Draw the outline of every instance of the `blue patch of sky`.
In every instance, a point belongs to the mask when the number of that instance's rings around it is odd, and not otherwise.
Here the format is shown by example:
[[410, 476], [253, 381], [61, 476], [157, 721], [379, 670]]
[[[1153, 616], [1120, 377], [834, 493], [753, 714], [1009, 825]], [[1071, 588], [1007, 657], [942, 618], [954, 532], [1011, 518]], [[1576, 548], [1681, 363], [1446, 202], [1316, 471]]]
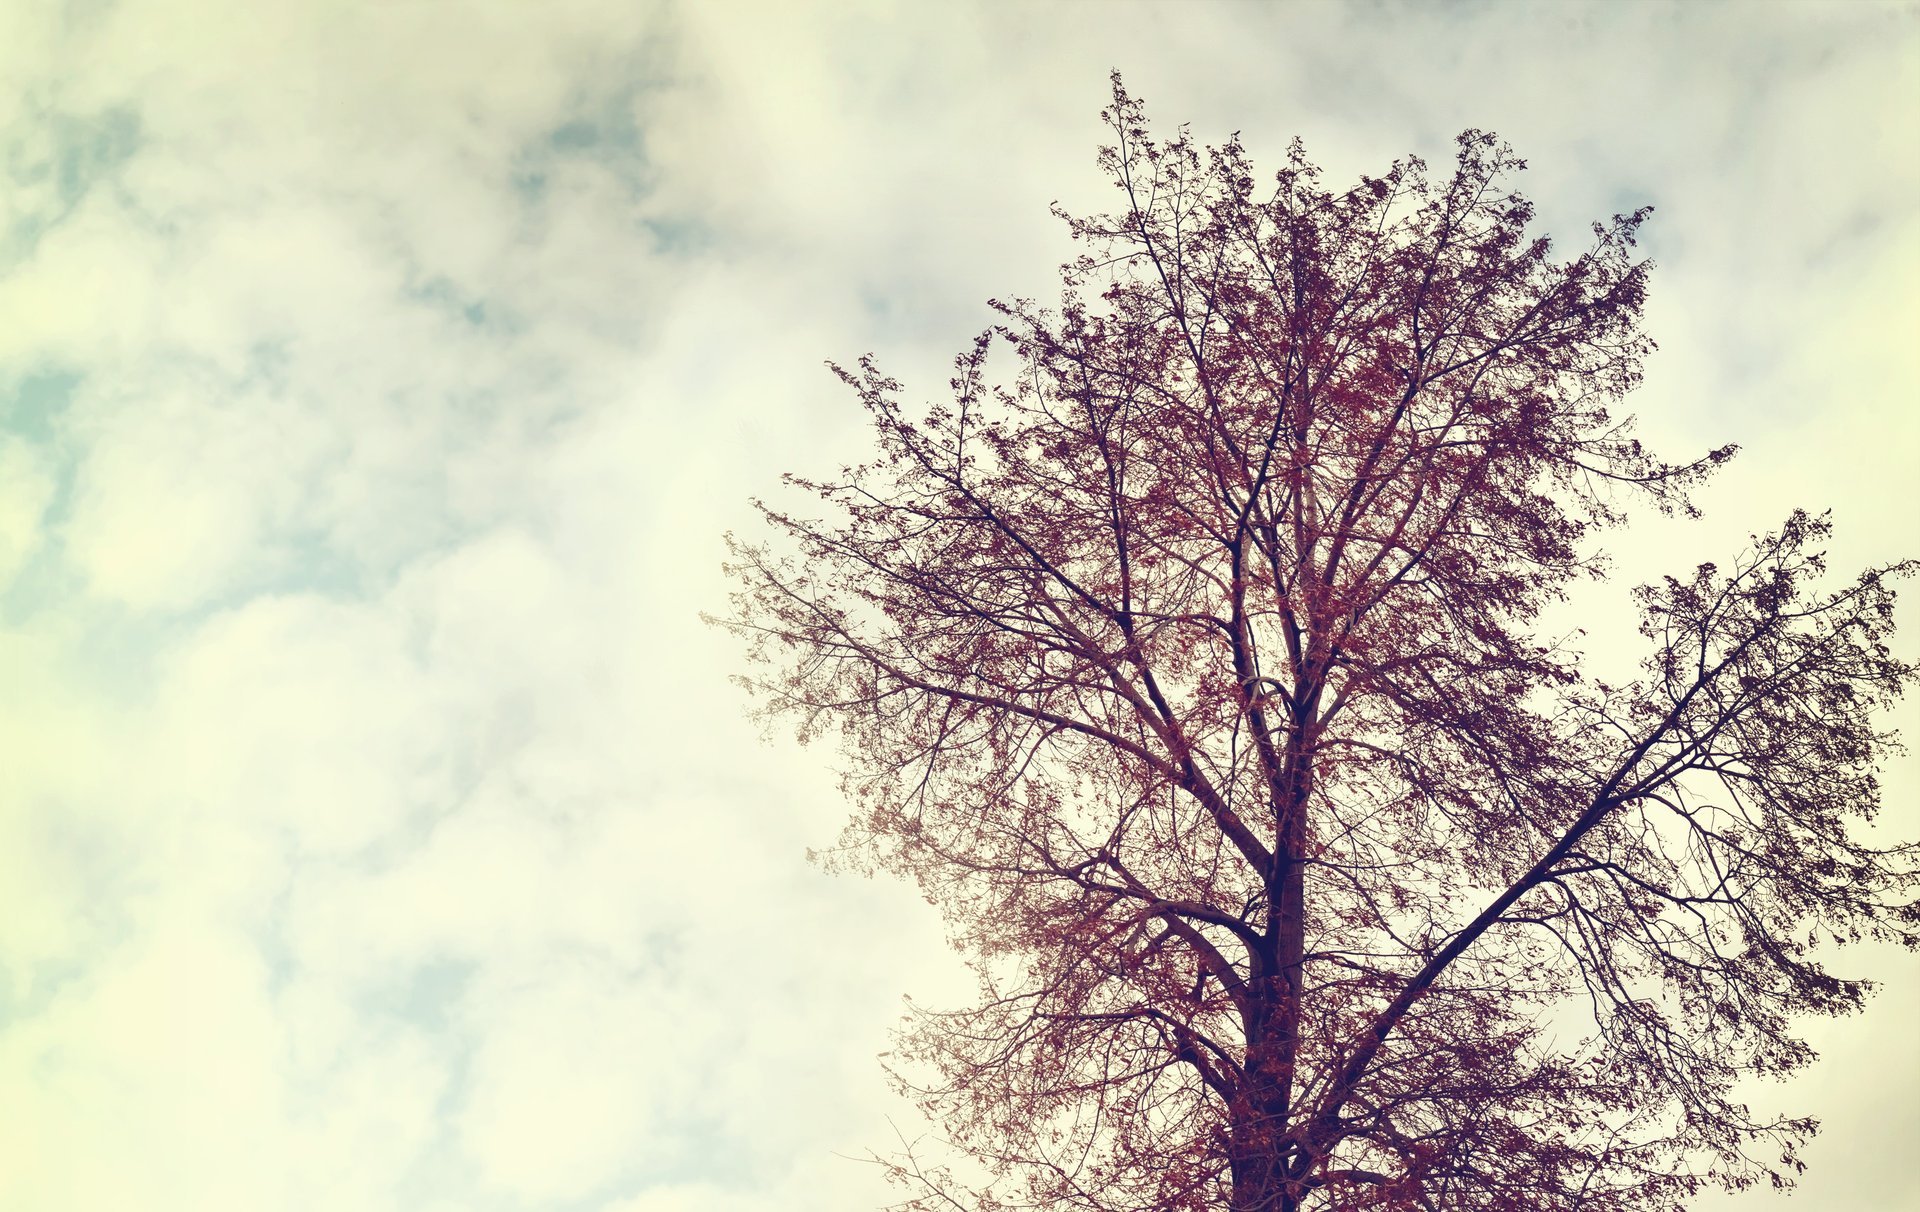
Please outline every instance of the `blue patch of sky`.
[[84, 942], [63, 953], [26, 964], [0, 956], [0, 1032], [45, 1012], [63, 991], [83, 981], [103, 959], [136, 934], [136, 921], [129, 895], [138, 858], [129, 839], [87, 826], [69, 804], [49, 797], [8, 804], [9, 810], [24, 817], [28, 824], [29, 850], [72, 894], [73, 913], [64, 926]]
[[[186, 622], [241, 606], [259, 597], [306, 593], [337, 601], [361, 600], [377, 594], [419, 556], [454, 547], [465, 533], [449, 515], [444, 469], [434, 465], [420, 467], [409, 481], [384, 485], [394, 494], [393, 523], [386, 535], [390, 543], [375, 553], [335, 534], [326, 523], [311, 520], [317, 513], [317, 499], [281, 515], [262, 519], [261, 546], [216, 593], [192, 604], [179, 616]], [[252, 391], [276, 396], [296, 389], [289, 376], [290, 356], [286, 340], [256, 342], [238, 375], [224, 376], [207, 367], [204, 376], [216, 390], [239, 395]], [[310, 498], [327, 490], [326, 474], [303, 484]], [[470, 413], [477, 424], [490, 420], [494, 410], [482, 407]]]
[[64, 601], [70, 601], [84, 590], [84, 583], [78, 572], [64, 559], [64, 550], [57, 536], [49, 537], [43, 534], [39, 542], [9, 580], [0, 583], [0, 626], [9, 627], [21, 626], [42, 611]]
[[200, 613], [168, 613], [130, 608], [120, 604], [85, 597], [85, 582], [58, 551], [51, 578], [27, 591], [18, 618], [0, 618], [0, 623], [13, 627], [43, 611], [57, 611], [60, 618], [81, 624], [86, 641], [71, 647], [61, 668], [62, 679], [75, 691], [123, 703], [144, 705], [153, 703], [163, 654], [195, 631], [202, 620]]
[[442, 1047], [445, 1077], [435, 1101], [431, 1141], [415, 1154], [393, 1193], [403, 1207], [447, 1206], [445, 1201], [457, 1200], [459, 1205], [479, 1212], [489, 1206], [475, 1198], [476, 1189], [471, 1162], [463, 1156], [454, 1131], [455, 1120], [471, 1096], [474, 1043], [472, 1034], [452, 1029], [434, 1037]]
[[0, 625], [13, 625], [78, 588], [77, 575], [63, 561], [56, 527], [70, 512], [79, 461], [73, 445], [61, 431], [61, 421], [84, 377], [78, 371], [58, 366], [42, 366], [9, 376], [0, 372], [0, 441], [13, 440], [29, 443], [37, 457], [49, 465], [55, 483], [52, 496], [38, 522], [36, 544], [10, 578], [0, 582]]
[[[1647, 205], [1655, 208], [1636, 236], [1637, 257], [1669, 257], [1679, 250], [1678, 241], [1682, 226], [1675, 215], [1668, 212], [1655, 188], [1641, 181], [1631, 180], [1614, 184], [1608, 191], [1603, 201], [1589, 206], [1588, 223], [1605, 223], [1615, 216], [1629, 216]], [[1576, 255], [1591, 245], [1589, 228], [1570, 229], [1563, 240], [1556, 242], [1556, 249], [1567, 256]]]
[[84, 376], [77, 370], [60, 366], [42, 366], [9, 376], [0, 371], [0, 431], [42, 443], [53, 442], [57, 420], [69, 407]]
[[655, 251], [668, 256], [694, 256], [710, 250], [715, 242], [714, 233], [708, 225], [696, 219], [688, 217], [652, 218], [642, 221], [642, 225], [652, 237]]
[[554, 1212], [592, 1212], [641, 1195], [652, 1189], [699, 1183], [725, 1191], [747, 1192], [766, 1183], [776, 1168], [753, 1143], [728, 1128], [722, 1116], [682, 1113], [647, 1143], [656, 1161], [626, 1168], [622, 1174], [586, 1197], [557, 1206]]
[[[1642, 207], [1653, 204], [1653, 190], [1636, 183], [1617, 184], [1609, 191], [1605, 205], [1607, 217], [1631, 215]], [[1602, 218], [1596, 214], [1596, 219]]]
[[[266, 969], [266, 985], [269, 996], [278, 999], [290, 985], [298, 970], [294, 948], [288, 937], [289, 908], [294, 888], [294, 880], [281, 881], [266, 910], [254, 919], [247, 933]], [[276, 840], [283, 855], [293, 849], [287, 830], [279, 829]]]
[[443, 1034], [454, 1027], [460, 1006], [465, 999], [478, 966], [472, 959], [442, 955], [426, 961], [396, 975], [394, 979], [372, 994], [361, 1007], [364, 1012], [395, 1019], [432, 1034]]
[[88, 966], [73, 954], [36, 961], [30, 965], [11, 965], [0, 968], [0, 1032], [37, 1017], [48, 1009], [58, 995], [86, 975]]
[[[54, 491], [40, 522], [37, 543], [11, 578], [0, 583], [0, 625], [16, 626], [44, 610], [68, 608], [85, 594], [85, 583], [66, 557], [61, 528], [72, 508], [84, 452], [63, 421], [87, 376], [65, 366], [41, 366], [9, 376], [0, 370], [0, 438], [26, 441], [53, 472]], [[385, 569], [373, 569], [341, 547], [324, 528], [304, 523], [297, 516], [272, 529], [266, 551], [218, 593], [177, 613], [157, 612], [144, 619], [120, 618], [110, 609], [96, 619], [108, 633], [150, 637], [269, 593], [311, 592], [338, 599], [357, 598], [382, 581]], [[248, 366], [236, 387], [250, 381], [272, 388], [284, 387], [285, 349], [264, 343], [249, 352]]]
[[97, 185], [112, 178], [139, 150], [143, 138], [138, 113], [127, 107], [114, 107], [85, 116], [46, 110], [24, 123], [13, 137], [0, 144], [0, 171], [4, 171], [4, 187], [25, 203], [24, 211], [0, 236], [0, 272], [30, 256], [46, 233], [70, 216]]
[[1807, 269], [1820, 270], [1836, 268], [1851, 259], [1872, 255], [1876, 243], [1886, 239], [1895, 217], [1887, 210], [1874, 206], [1857, 206], [1836, 216], [1827, 226], [1818, 243], [1806, 257], [1804, 264]]
[[873, 287], [864, 287], [860, 292], [859, 297], [862, 308], [868, 319], [883, 325], [895, 314], [897, 300], [891, 295]]
[[972, 336], [999, 320], [982, 299], [968, 299], [918, 271], [889, 280], [868, 279], [859, 286], [857, 297], [868, 327], [862, 340], [868, 344], [884, 346], [893, 342], [926, 343], [958, 351], [966, 345]]
[[443, 274], [428, 277], [411, 276], [402, 289], [406, 297], [424, 305], [453, 321], [491, 337], [513, 336], [525, 328], [521, 317], [497, 300], [492, 300], [467, 290]]
[[180, 621], [187, 625], [226, 611], [240, 608], [257, 599], [304, 594], [335, 601], [348, 601], [364, 599], [376, 580], [362, 562], [340, 547], [327, 530], [295, 524], [271, 529], [261, 549], [241, 568], [229, 571], [230, 579], [220, 591], [196, 601], [180, 611]]
[[[418, 1167], [401, 1188], [402, 1197], [430, 1195], [439, 1201], [453, 1197], [475, 1212], [600, 1212], [632, 1200], [652, 1190], [697, 1183], [732, 1192], [749, 1192], [765, 1183], [775, 1169], [754, 1159], [754, 1143], [724, 1129], [718, 1117], [682, 1116], [660, 1132], [634, 1144], [661, 1160], [622, 1167], [618, 1175], [575, 1199], [530, 1202], [497, 1192], [485, 1192], [474, 1180], [470, 1164], [451, 1146], [446, 1132], [427, 1163]], [[443, 1125], [457, 1115], [464, 1095], [443, 1109]]]
[[[429, 961], [396, 978], [371, 1008], [427, 1032], [442, 1050], [445, 1079], [436, 1099], [433, 1136], [400, 1181], [395, 1194], [412, 1205], [451, 1200], [478, 1212], [597, 1212], [654, 1188], [697, 1182], [731, 1190], [748, 1190], [766, 1178], [771, 1168], [757, 1159], [753, 1143], [729, 1132], [720, 1116], [679, 1114], [661, 1132], [635, 1144], [653, 1159], [624, 1166], [615, 1176], [577, 1199], [531, 1203], [482, 1187], [458, 1138], [456, 1126], [471, 1097], [475, 1034], [459, 1017], [458, 1007], [469, 991], [478, 966], [465, 960], [442, 958]], [[678, 936], [663, 931], [647, 939], [665, 955], [677, 953]], [[628, 980], [646, 980], [646, 975], [629, 971], [621, 973]]]
[[656, 172], [647, 155], [644, 134], [635, 112], [639, 98], [636, 89], [623, 89], [606, 96], [527, 143], [516, 157], [511, 181], [524, 202], [536, 205], [544, 200], [554, 172], [573, 164], [588, 164], [619, 180], [636, 201], [651, 193], [656, 183]]
[[258, 599], [305, 594], [335, 601], [363, 600], [382, 579], [365, 562], [341, 547], [327, 530], [295, 521], [268, 527], [260, 546], [240, 567], [229, 569], [219, 589], [171, 611], [155, 608], [146, 611], [150, 620], [189, 630], [211, 616], [241, 608]]
[[[609, 175], [622, 185], [636, 207], [655, 194], [660, 174], [648, 155], [646, 132], [639, 116], [650, 85], [633, 82], [594, 98], [523, 147], [515, 159], [509, 182], [525, 207], [537, 212], [547, 199], [556, 175], [586, 166]], [[698, 216], [650, 214], [636, 220], [652, 238], [656, 251], [665, 255], [697, 255], [713, 245], [712, 232]]]

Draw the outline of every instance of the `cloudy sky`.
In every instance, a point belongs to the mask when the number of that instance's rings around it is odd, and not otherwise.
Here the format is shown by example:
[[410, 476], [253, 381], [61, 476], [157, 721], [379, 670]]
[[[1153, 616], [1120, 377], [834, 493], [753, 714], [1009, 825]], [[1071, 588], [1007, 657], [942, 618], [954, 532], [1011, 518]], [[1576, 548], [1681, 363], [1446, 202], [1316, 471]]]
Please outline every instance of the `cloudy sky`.
[[[1336, 181], [1413, 151], [1443, 162], [1459, 128], [1493, 128], [1519, 148], [1546, 228], [1576, 242], [1591, 219], [1652, 202], [1657, 356], [1637, 405], [1647, 432], [1676, 457], [1735, 440], [1747, 449], [1707, 496], [1705, 521], [1641, 526], [1611, 540], [1629, 578], [1718, 557], [1798, 504], [1835, 508], [1841, 567], [1911, 552], [1920, 434], [1920, 10], [1910, 4], [854, 4], [275, 0], [15, 0], [0, 7], [0, 1207], [24, 1211], [839, 1212], [885, 1201], [871, 1168], [846, 1159], [913, 1129], [876, 1065], [905, 992], [935, 1003], [966, 988], [932, 911], [904, 887], [820, 874], [803, 857], [838, 830], [830, 753], [759, 736], [728, 679], [739, 653], [696, 614], [724, 607], [720, 538], [784, 469], [827, 470], [862, 453], [860, 410], [820, 366], [872, 350], [911, 390], [937, 388], [994, 295], [1045, 295], [1069, 246], [1046, 204], [1106, 205], [1093, 161], [1108, 70], [1118, 66], [1161, 123], [1216, 140], [1237, 129], [1266, 165], [1299, 133]], [[1864, 1018], [1812, 1026], [1821, 1064], [1752, 1100], [1826, 1119], [1801, 1196], [1701, 1202], [1709, 1209], [1918, 1209], [1920, 964], [1867, 949], [1839, 961], [1886, 984]], [[1920, 830], [1912, 766], [1891, 771], [1887, 834]], [[1603, 648], [1625, 595], [1604, 589], [1582, 608]]]

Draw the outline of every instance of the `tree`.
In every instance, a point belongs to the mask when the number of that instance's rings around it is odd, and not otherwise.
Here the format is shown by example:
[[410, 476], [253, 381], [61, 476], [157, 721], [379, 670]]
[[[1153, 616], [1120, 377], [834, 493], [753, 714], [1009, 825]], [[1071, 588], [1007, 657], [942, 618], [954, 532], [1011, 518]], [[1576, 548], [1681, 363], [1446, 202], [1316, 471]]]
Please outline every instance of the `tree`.
[[1652, 346], [1639, 327], [1649, 268], [1632, 251], [1647, 209], [1595, 225], [1588, 250], [1556, 260], [1509, 181], [1525, 165], [1490, 135], [1467, 131], [1444, 181], [1412, 158], [1336, 193], [1295, 144], [1271, 192], [1259, 192], [1242, 146], [1154, 140], [1116, 75], [1103, 166], [1125, 199], [1116, 215], [1065, 219], [1090, 252], [1067, 266], [1059, 311], [1018, 300], [957, 359], [950, 398], [916, 422], [871, 359], [837, 372], [872, 414], [879, 455], [829, 481], [788, 478], [823, 503], [821, 519], [763, 506], [774, 543], [732, 543], [736, 630], [750, 637], [766, 711], [843, 739], [846, 790], [859, 806], [838, 857], [910, 875], [941, 908], [980, 977], [978, 1006], [916, 1014], [896, 1063], [979, 1179], [904, 1153], [889, 1163], [922, 1208], [1666, 1210], [1707, 1183], [1789, 1182], [1811, 1120], [1754, 1118], [1734, 1097], [1734, 1083], [1807, 1063], [1790, 1018], [1855, 1010], [1867, 984], [1828, 974], [1815, 950], [1862, 935], [1920, 944], [1915, 846], [1869, 846], [1858, 827], [1878, 806], [1874, 764], [1893, 739], [1872, 722], [1913, 673], [1887, 650], [1896, 565], [1822, 589], [1824, 518], [1797, 512], [1735, 559], [1636, 590], [1648, 656], [1627, 685], [1595, 681], [1568, 643], [1541, 637], [1540, 610], [1606, 565], [1593, 540], [1636, 500], [1673, 512], [1733, 448], [1678, 465], [1655, 459], [1615, 414]]

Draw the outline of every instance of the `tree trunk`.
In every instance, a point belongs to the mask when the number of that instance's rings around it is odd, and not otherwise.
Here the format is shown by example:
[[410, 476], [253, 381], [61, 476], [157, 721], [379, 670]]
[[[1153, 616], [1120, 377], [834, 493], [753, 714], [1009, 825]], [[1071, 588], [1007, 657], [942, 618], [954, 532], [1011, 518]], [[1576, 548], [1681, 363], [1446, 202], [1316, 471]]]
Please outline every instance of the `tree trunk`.
[[1279, 1145], [1284, 1136], [1278, 1125], [1268, 1126], [1264, 1117], [1255, 1113], [1246, 1120], [1237, 1119], [1232, 1128], [1230, 1155], [1232, 1183], [1231, 1212], [1296, 1212], [1298, 1201], [1290, 1192], [1290, 1184]]
[[1294, 1212], [1300, 1202], [1287, 1168], [1286, 1142], [1294, 1109], [1292, 1103], [1299, 1042], [1305, 930], [1305, 870], [1308, 803], [1312, 787], [1312, 756], [1309, 726], [1316, 713], [1320, 690], [1314, 686], [1295, 700], [1277, 798], [1275, 864], [1268, 888], [1269, 925], [1265, 980], [1254, 981], [1256, 996], [1264, 1005], [1249, 1031], [1247, 1068], [1253, 1087], [1248, 1093], [1246, 1118], [1237, 1117], [1232, 1125], [1234, 1190], [1232, 1212]]

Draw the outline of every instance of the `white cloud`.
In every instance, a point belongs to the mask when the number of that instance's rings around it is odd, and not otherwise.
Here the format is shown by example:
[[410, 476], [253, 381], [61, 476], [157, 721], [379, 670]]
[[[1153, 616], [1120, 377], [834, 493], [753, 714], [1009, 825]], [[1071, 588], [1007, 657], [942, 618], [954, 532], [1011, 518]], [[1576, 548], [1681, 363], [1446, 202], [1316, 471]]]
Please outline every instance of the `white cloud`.
[[15, 439], [0, 439], [0, 585], [9, 581], [32, 553], [40, 532], [42, 519], [53, 498], [57, 483], [45, 453], [29, 442]]
[[0, 1044], [6, 1119], [28, 1134], [9, 1143], [21, 1153], [11, 1162], [4, 1190], [14, 1206], [53, 1209], [139, 1205], [156, 1188], [190, 1206], [227, 1209], [287, 1205], [270, 1172], [230, 1164], [233, 1154], [254, 1154], [279, 1132], [278, 1075], [271, 1038], [277, 1028], [260, 993], [261, 963], [251, 949], [185, 922], [157, 929], [148, 943], [57, 1004], [57, 1010], [9, 1030]]
[[670, 1136], [684, 1130], [699, 1102], [696, 1071], [685, 1062], [716, 1043], [693, 1029], [696, 1020], [672, 989], [619, 979], [613, 974], [526, 972], [527, 989], [510, 991], [506, 1010], [490, 1022], [470, 1076], [474, 1087], [458, 1122], [462, 1145], [485, 1181], [534, 1204], [570, 1201], [588, 1195], [632, 1171], [646, 1172], [669, 1154]]

